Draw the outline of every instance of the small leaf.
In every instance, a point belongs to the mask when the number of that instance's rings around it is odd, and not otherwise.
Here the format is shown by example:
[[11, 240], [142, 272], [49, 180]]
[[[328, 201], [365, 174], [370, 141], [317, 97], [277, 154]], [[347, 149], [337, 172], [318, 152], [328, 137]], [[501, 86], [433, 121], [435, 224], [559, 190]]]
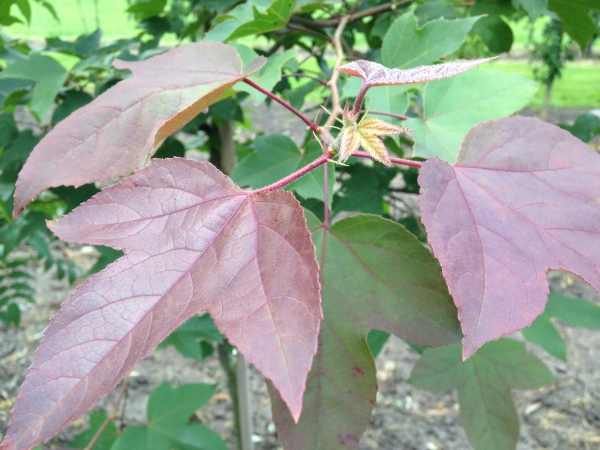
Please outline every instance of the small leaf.
[[595, 250], [600, 244], [600, 193], [597, 181], [600, 177], [600, 155], [566, 131], [535, 118], [511, 117], [477, 124], [467, 135], [456, 163], [449, 165], [437, 159], [428, 160], [423, 163], [419, 176], [421, 191], [419, 198], [423, 221], [435, 255], [439, 260], [450, 290], [457, 305], [464, 334], [464, 358], [470, 357], [483, 343], [512, 333], [530, 325], [543, 311], [548, 295], [547, 271], [551, 268], [567, 270], [582, 277], [600, 292], [600, 254]]
[[117, 84], [58, 124], [35, 148], [19, 176], [16, 187], [14, 216], [20, 214], [27, 204], [46, 188], [62, 185], [78, 186], [93, 182], [104, 182], [128, 174], [143, 165], [164, 139], [178, 130], [203, 110], [234, 84], [261, 66], [266, 59], [258, 58], [244, 73], [239, 55], [232, 47], [213, 42], [203, 42], [184, 45], [144, 61], [114, 61], [115, 68], [132, 70], [133, 77]]
[[423, 66], [411, 69], [390, 69], [380, 64], [365, 60], [357, 60], [339, 67], [339, 70], [350, 75], [362, 78], [365, 87], [392, 85], [416, 84], [449, 77], [462, 73], [476, 67], [481, 64], [491, 61], [496, 58], [486, 58], [467, 61], [453, 62], [428, 66]]
[[548, 8], [557, 14], [560, 19], [561, 26], [570, 37], [579, 44], [580, 48], [584, 52], [587, 44], [594, 35], [598, 32], [598, 28], [596, 24], [585, 9], [593, 9], [600, 12], [600, 4], [595, 0], [548, 0]]
[[360, 121], [356, 123], [357, 116], [350, 110], [347, 102], [343, 111], [343, 119], [344, 127], [333, 146], [338, 148], [339, 152], [339, 161], [343, 163], [361, 146], [376, 160], [386, 165], [391, 167], [392, 164], [384, 144], [378, 136], [388, 136], [403, 133], [410, 130], [394, 125], [377, 118], [366, 118], [364, 115]]
[[50, 223], [51, 229], [64, 240], [123, 249], [126, 254], [81, 285], [64, 303], [46, 331], [15, 406], [3, 450], [27, 448], [49, 438], [87, 410], [176, 328], [193, 315], [209, 311], [223, 335], [278, 388], [296, 419], [300, 414], [306, 377], [316, 349], [321, 312], [317, 262], [302, 209], [291, 193], [279, 191], [268, 192], [255, 196], [243, 191], [211, 164], [182, 159], [158, 160], [119, 183], [105, 189], [61, 219]]
[[434, 392], [441, 392], [456, 388], [459, 394], [460, 414], [461, 423], [472, 446], [477, 450], [515, 450], [519, 433], [519, 422], [516, 410], [509, 389], [530, 389], [537, 388], [556, 380], [548, 368], [536, 357], [526, 352], [524, 343], [505, 339], [501, 339], [495, 342], [490, 342], [477, 351], [468, 361], [461, 362], [461, 345], [455, 345], [425, 350], [413, 369], [409, 382], [418, 387]]
[[371, 329], [378, 329], [395, 335], [421, 346], [444, 345], [460, 339], [456, 313], [435, 259], [416, 239], [399, 224], [377, 216], [359, 215], [344, 219], [326, 228], [309, 212], [306, 219], [312, 231], [321, 267], [324, 318], [319, 335], [319, 349], [308, 377], [300, 421], [296, 424], [275, 390], [269, 386], [273, 415], [280, 441], [286, 450], [348, 450], [355, 449], [371, 418], [371, 412], [376, 400], [377, 385], [375, 364], [367, 343], [367, 335]]
[[169, 450], [175, 448], [181, 448], [187, 450], [227, 450], [227, 446], [216, 433], [204, 426], [194, 423], [188, 423], [189, 417], [208, 402], [215, 392], [215, 386], [206, 384], [186, 384], [174, 389], [165, 381], [152, 392], [148, 402], [147, 413], [148, 423], [147, 427], [137, 426], [127, 428], [115, 442], [110, 450], [127, 450], [140, 448], [158, 450]]
[[158, 347], [161, 348], [169, 345], [173, 345], [179, 353], [186, 357], [202, 361], [206, 358], [201, 346], [199, 339], [207, 339], [222, 343], [225, 337], [219, 332], [212, 319], [207, 313], [201, 316], [194, 316], [180, 326], [163, 341]]

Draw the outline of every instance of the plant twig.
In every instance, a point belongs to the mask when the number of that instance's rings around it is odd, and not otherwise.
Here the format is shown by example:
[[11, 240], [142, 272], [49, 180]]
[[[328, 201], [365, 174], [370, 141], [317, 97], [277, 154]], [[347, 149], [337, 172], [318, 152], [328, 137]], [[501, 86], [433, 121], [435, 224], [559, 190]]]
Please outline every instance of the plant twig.
[[254, 82], [246, 78], [243, 81], [246, 83], [280, 104], [293, 113], [307, 124], [310, 129], [316, 132], [319, 132], [319, 126], [313, 122], [303, 114], [288, 103], [278, 97], [269, 91], [263, 88]]
[[[404, 165], [419, 168], [421, 168], [422, 164], [421, 162], [394, 157], [390, 157], [390, 161], [395, 164]], [[365, 158], [374, 159], [369, 153], [360, 151], [355, 151], [352, 156]]]
[[270, 185], [250, 192], [252, 195], [256, 195], [278, 189], [291, 183], [297, 179], [333, 158], [333, 154], [329, 152], [326, 152], [314, 161], [288, 176]]
[[314, 35], [315, 36], [322, 38], [329, 42], [331, 42], [331, 37], [326, 35], [326, 34], [313, 30], [309, 28], [296, 26], [287, 24], [288, 29], [302, 32]]
[[294, 73], [290, 74], [282, 74], [282, 78], [293, 77], [302, 77], [311, 79], [318, 82], [319, 83], [324, 86], [328, 86], [328, 82], [317, 77], [312, 76], [304, 73]]
[[[393, 10], [400, 6], [411, 2], [413, 0], [403, 0], [393, 3], [388, 3], [383, 5], [379, 5], [365, 10], [348, 15], [348, 22], [352, 22], [363, 18], [385, 12], [389, 10]], [[328, 27], [332, 27], [338, 25], [344, 18], [320, 19], [312, 19], [300, 16], [292, 16], [289, 21], [309, 26]]]
[[[324, 218], [323, 223], [326, 229], [329, 227], [329, 217], [330, 211], [329, 206], [329, 196], [328, 173], [328, 168], [326, 165], [324, 168]], [[322, 145], [323, 149], [325, 155], [329, 154], [327, 150], [324, 145]]]
[[104, 421], [99, 428], [95, 434], [92, 439], [84, 449], [85, 450], [92, 450], [95, 445], [102, 434], [110, 422], [116, 418], [118, 408], [120, 403], [123, 398], [127, 388], [129, 377], [130, 376], [126, 376], [123, 381], [123, 384], [120, 392], [111, 412]]
[[[372, 115], [380, 115], [387, 116], [399, 119], [400, 120], [409, 120], [410, 118], [409, 116], [392, 113], [381, 111], [368, 110], [368, 112]], [[364, 115], [367, 111], [367, 110], [360, 110], [359, 112]]]
[[[334, 70], [331, 78], [329, 84], [331, 90], [332, 106], [332, 111], [333, 115], [329, 117], [325, 124], [326, 128], [334, 123], [335, 119], [342, 111], [337, 83], [339, 78], [339, 70]], [[341, 20], [335, 31], [333, 41], [336, 52], [336, 59], [334, 67], [339, 67], [344, 62], [344, 54], [341, 42], [343, 32], [345, 27], [349, 20], [349, 16], [345, 16]]]

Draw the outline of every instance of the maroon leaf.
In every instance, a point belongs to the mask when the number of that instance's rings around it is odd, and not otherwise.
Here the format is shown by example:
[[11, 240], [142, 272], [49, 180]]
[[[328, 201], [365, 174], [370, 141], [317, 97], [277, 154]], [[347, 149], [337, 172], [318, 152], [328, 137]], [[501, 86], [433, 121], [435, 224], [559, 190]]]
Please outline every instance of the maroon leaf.
[[536, 317], [543, 312], [549, 292], [546, 273], [549, 268], [568, 270], [582, 277], [596, 289], [600, 291], [600, 181], [600, 155], [568, 132], [534, 118], [512, 117], [478, 124], [466, 136], [456, 163], [449, 165], [437, 159], [424, 161], [419, 177], [422, 216], [435, 256], [439, 259], [451, 293], [458, 308], [464, 335], [463, 358], [467, 358], [486, 342], [529, 326]]
[[267, 59], [260, 57], [250, 64], [246, 72], [242, 72], [242, 62], [235, 48], [216, 42], [204, 42], [185, 45], [144, 61], [133, 62], [116, 60], [113, 64], [118, 69], [131, 69], [133, 77], [119, 83], [60, 123], [35, 147], [19, 176], [16, 186], [14, 216], [18, 216], [26, 206], [46, 188], [62, 185], [78, 186], [93, 182], [103, 182], [129, 174], [144, 164], [164, 139], [179, 129], [214, 101], [235, 83], [263, 65]]
[[289, 192], [276, 191], [254, 196], [241, 190], [210, 164], [181, 159], [157, 160], [149, 167], [104, 190], [63, 218], [49, 224], [53, 231], [64, 240], [110, 246], [125, 250], [125, 255], [79, 287], [66, 301], [46, 331], [14, 409], [10, 427], [2, 448], [7, 450], [28, 448], [47, 439], [86, 411], [160, 342], [189, 317], [203, 311], [209, 311], [220, 330], [279, 390], [296, 419], [300, 415], [305, 382], [316, 348], [321, 313], [318, 274], [315, 252], [300, 205]]
[[496, 57], [465, 61], [453, 62], [435, 65], [422, 66], [410, 69], [390, 69], [380, 64], [366, 60], [357, 60], [344, 65], [338, 68], [343, 72], [363, 79], [363, 87], [369, 88], [373, 86], [392, 85], [413, 84], [431, 81], [449, 77], [459, 74], [491, 60], [496, 59]]

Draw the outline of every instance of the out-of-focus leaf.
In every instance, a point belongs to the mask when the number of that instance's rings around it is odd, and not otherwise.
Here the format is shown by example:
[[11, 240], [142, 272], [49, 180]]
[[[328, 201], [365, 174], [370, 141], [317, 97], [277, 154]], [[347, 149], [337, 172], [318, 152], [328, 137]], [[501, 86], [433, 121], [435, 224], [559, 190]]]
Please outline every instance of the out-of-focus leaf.
[[600, 189], [597, 182], [600, 176], [600, 155], [566, 131], [534, 118], [511, 117], [479, 124], [466, 135], [457, 163], [450, 165], [435, 158], [424, 162], [419, 175], [421, 190], [419, 201], [429, 241], [440, 263], [451, 293], [457, 305], [464, 334], [464, 358], [468, 357], [486, 342], [512, 333], [530, 325], [544, 310], [548, 294], [547, 270], [551, 268], [567, 270], [582, 277], [596, 289], [600, 291], [600, 254], [593, 249], [600, 245]]
[[196, 423], [188, 423], [189, 417], [208, 402], [214, 393], [215, 385], [199, 384], [186, 384], [174, 389], [165, 381], [154, 390], [149, 399], [147, 410], [148, 425], [129, 427], [118, 437], [111, 449], [112, 450], [150, 449], [155, 450], [169, 450], [174, 448], [185, 450], [227, 450], [227, 446], [215, 432], [204, 426]]
[[524, 343], [505, 339], [501, 339], [495, 342], [488, 343], [476, 352], [469, 360], [461, 362], [461, 345], [455, 345], [425, 350], [413, 369], [409, 382], [418, 387], [434, 392], [441, 392], [458, 388], [461, 423], [471, 444], [475, 450], [515, 450], [519, 433], [519, 421], [510, 390], [538, 388], [555, 380], [549, 369], [536, 357], [526, 352]]
[[360, 212], [368, 214], [383, 214], [383, 197], [389, 193], [388, 187], [390, 182], [398, 172], [395, 169], [382, 166], [368, 167], [359, 162], [350, 166], [346, 172], [351, 176], [343, 181], [339, 194], [335, 198], [332, 210], [334, 214], [343, 211]]
[[[207, 310], [230, 342], [276, 386], [295, 417], [300, 415], [306, 376], [317, 348], [317, 337], [321, 316], [318, 265], [302, 209], [291, 193], [279, 191], [266, 192], [255, 196], [240, 189], [212, 165], [185, 159], [160, 160], [104, 190], [63, 218], [50, 224], [52, 230], [63, 240], [124, 249], [125, 255], [82, 285], [65, 301], [47, 329], [15, 406], [3, 450], [30, 447], [49, 438], [87, 410], [176, 328], [192, 316]], [[86, 333], [92, 327], [95, 333]]]
[[95, 32], [88, 34], [82, 36], [77, 39], [74, 44], [74, 51], [79, 55], [83, 57], [87, 57], [92, 56], [96, 53], [102, 37], [102, 30], [98, 28]]
[[[0, 115], [0, 149], [3, 149], [7, 147], [13, 139], [18, 134], [18, 130], [14, 118], [13, 113], [5, 112]], [[3, 158], [0, 154], [0, 160]]]
[[205, 35], [205, 40], [222, 41], [231, 40], [254, 34], [261, 34], [270, 31], [276, 30], [285, 26], [294, 8], [295, 0], [249, 0], [238, 5], [229, 11], [223, 16], [225, 20], [219, 23]]
[[6, 26], [10, 26], [14, 23], [21, 23], [22, 21], [16, 17], [10, 14], [11, 8], [18, 0], [3, 0], [0, 4], [0, 25]]
[[[106, 413], [92, 413], [90, 416], [90, 427], [86, 430], [75, 437], [69, 444], [69, 448], [85, 448], [91, 441], [107, 418]], [[100, 435], [96, 443], [91, 450], [110, 450], [112, 445], [118, 436], [118, 431], [114, 421], [110, 420], [107, 425]]]
[[[287, 176], [308, 164], [322, 155], [322, 149], [318, 142], [312, 141], [303, 149], [299, 149], [297, 145], [287, 136], [277, 134], [257, 137], [255, 141], [255, 151], [239, 162], [231, 173], [231, 177], [239, 186], [249, 186], [256, 189], [269, 185]], [[319, 167], [292, 183], [286, 186], [286, 189], [294, 190], [304, 198], [311, 198], [324, 199], [324, 167]], [[332, 200], [335, 177], [334, 166], [327, 163], [330, 202]]]
[[[258, 71], [247, 77], [270, 92], [277, 82], [281, 80], [282, 68], [287, 62], [296, 58], [298, 53], [289, 50], [281, 54], [269, 57], [265, 66]], [[266, 95], [253, 88], [245, 83], [239, 83], [235, 86], [235, 90], [248, 92], [254, 100], [256, 105], [266, 99]], [[240, 51], [240, 55], [246, 65], [247, 61], [244, 57], [250, 55], [255, 58], [259, 56], [253, 50], [249, 49], [252, 53]], [[233, 46], [237, 49], [243, 45], [241, 43]]]
[[389, 338], [389, 333], [384, 332], [380, 330], [373, 329], [368, 333], [367, 338], [367, 343], [371, 351], [373, 358], [377, 358], [383, 347]]
[[526, 106], [537, 91], [537, 84], [521, 74], [508, 73], [492, 69], [480, 69], [450, 79], [429, 83], [423, 89], [423, 119], [417, 118], [405, 121], [403, 125], [415, 131], [410, 133], [415, 139], [414, 155], [426, 158], [436, 157], [448, 162], [454, 162], [463, 139], [471, 127], [484, 120], [496, 119], [516, 112]]
[[491, 16], [481, 18], [473, 27], [473, 32], [481, 37], [482, 40], [490, 51], [493, 53], [500, 53], [509, 52], [513, 43], [513, 35], [512, 30], [500, 15], [489, 15]]
[[556, 13], [560, 19], [561, 25], [566, 33], [574, 40], [578, 43], [583, 53], [587, 44], [594, 34], [598, 33], [599, 29], [585, 9], [593, 9], [600, 12], [600, 3], [596, 0], [548, 0], [548, 8]]
[[344, 219], [325, 229], [312, 214], [307, 213], [308, 227], [312, 230], [321, 270], [324, 317], [319, 336], [319, 349], [308, 377], [300, 421], [296, 424], [273, 388], [269, 389], [272, 401], [273, 416], [280, 441], [286, 450], [349, 450], [357, 448], [361, 436], [370, 421], [372, 408], [375, 403], [377, 386], [374, 361], [367, 343], [367, 334], [375, 328], [395, 335], [421, 346], [442, 345], [460, 340], [460, 332], [455, 316], [456, 312], [439, 271], [439, 264], [422, 245], [398, 223], [376, 216], [360, 215]]
[[448, 20], [441, 18], [427, 22], [422, 28], [418, 28], [416, 17], [410, 12], [402, 15], [394, 22], [385, 35], [381, 49], [381, 59], [384, 66], [402, 69], [406, 69], [432, 63], [439, 58], [457, 50], [463, 42], [467, 34], [479, 17], [471, 17], [462, 19]]
[[178, 130], [238, 81], [262, 65], [265, 58], [258, 58], [244, 74], [239, 56], [234, 48], [215, 42], [203, 42], [181, 46], [153, 58], [136, 62], [114, 61], [115, 68], [132, 70], [133, 77], [119, 83], [58, 124], [35, 148], [20, 174], [15, 195], [14, 216], [20, 214], [27, 204], [46, 188], [62, 185], [78, 186], [93, 182], [102, 182], [126, 175], [143, 165], [164, 139]]
[[543, 348], [554, 357], [567, 361], [565, 341], [555, 328], [550, 319], [555, 318], [561, 320], [569, 325], [587, 328], [600, 328], [600, 307], [585, 300], [569, 298], [554, 292], [550, 292], [547, 305], [543, 313], [535, 319], [532, 325], [522, 330], [523, 336], [529, 341]]
[[421, 23], [430, 21], [441, 18], [450, 19], [454, 19], [454, 8], [444, 0], [430, 0], [425, 3], [418, 4], [415, 9], [414, 13]]
[[52, 118], [52, 123], [55, 124], [63, 120], [76, 110], [84, 106], [92, 101], [93, 97], [86, 92], [78, 90], [70, 90], [65, 93], [66, 98], [58, 106], [53, 113]]
[[205, 339], [217, 342], [224, 342], [224, 337], [218, 330], [209, 314], [205, 314], [201, 316], [194, 316], [180, 326], [163, 341], [158, 347], [161, 348], [169, 345], [173, 345], [179, 353], [186, 357], [195, 359], [199, 361], [203, 361], [205, 357], [199, 339]]
[[572, 126], [560, 124], [561, 128], [565, 129], [572, 133], [576, 137], [585, 142], [591, 141], [594, 136], [600, 134], [600, 117], [593, 113], [590, 112], [579, 115]]
[[548, 4], [548, 0], [513, 0], [513, 3], [518, 3], [528, 14], [531, 18], [533, 20], [537, 19], [540, 15], [542, 13], [547, 9]]
[[25, 130], [17, 135], [8, 146], [0, 155], [0, 170], [5, 170], [11, 167], [19, 169], [24, 163], [39, 140], [36, 136], [34, 136], [31, 130]]
[[37, 54], [33, 54], [26, 60], [18, 61], [6, 67], [0, 74], [0, 79], [5, 79], [10, 78], [21, 79], [35, 82], [31, 106], [32, 111], [36, 113], [39, 119], [43, 119], [53, 103], [55, 98], [68, 76], [68, 72], [58, 63], [53, 59], [49, 57]]
[[107, 266], [115, 261], [122, 256], [123, 256], [123, 252], [109, 247], [103, 246], [95, 246], [96, 250], [101, 254], [93, 267], [89, 270], [87, 275], [90, 276], [102, 270]]
[[126, 12], [140, 15], [139, 16], [139, 20], [142, 21], [146, 19], [151, 17], [156, 16], [162, 13], [167, 4], [167, 0], [137, 0], [137, 2], [127, 8]]

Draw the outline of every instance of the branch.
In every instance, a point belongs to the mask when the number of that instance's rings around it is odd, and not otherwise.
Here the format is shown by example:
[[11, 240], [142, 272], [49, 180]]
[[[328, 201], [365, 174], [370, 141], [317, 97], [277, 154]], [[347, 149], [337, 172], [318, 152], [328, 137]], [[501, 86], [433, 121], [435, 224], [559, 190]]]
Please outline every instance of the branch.
[[110, 422], [116, 418], [118, 408], [121, 401], [122, 400], [127, 388], [129, 377], [130, 376], [126, 376], [123, 383], [120, 393], [113, 407], [112, 411], [101, 425], [95, 434], [92, 439], [84, 449], [85, 450], [91, 450], [95, 445], [102, 434]]
[[[332, 116], [328, 118], [325, 124], [325, 127], [331, 126], [335, 121], [335, 119], [342, 111], [337, 83], [339, 78], [339, 70], [334, 70], [332, 76], [329, 82], [330, 90], [331, 88], [332, 108]], [[336, 52], [336, 59], [334, 67], [338, 67], [341, 66], [344, 59], [344, 55], [341, 42], [343, 31], [349, 20], [349, 16], [345, 16], [341, 20], [334, 33], [333, 41]]]
[[333, 153], [327, 152], [322, 155], [311, 163], [302, 168], [288, 176], [270, 185], [250, 192], [253, 195], [258, 195], [262, 193], [272, 191], [278, 189], [287, 185], [291, 183], [307, 173], [313, 170], [333, 158]]
[[[402, 0], [395, 3], [389, 3], [377, 6], [355, 13], [348, 15], [348, 22], [352, 22], [363, 18], [381, 13], [389, 10], [393, 10], [400, 6], [411, 2], [413, 0]], [[343, 18], [325, 19], [312, 19], [300, 16], [292, 16], [289, 21], [309, 26], [326, 27], [332, 27], [339, 24]]]
[[288, 103], [262, 87], [247, 78], [246, 77], [243, 81], [283, 106], [293, 113], [307, 124], [309, 128], [315, 132], [320, 132], [320, 127], [309, 119], [303, 114]]
[[[396, 164], [409, 166], [419, 168], [421, 168], [422, 164], [421, 162], [394, 157], [390, 157], [391, 162]], [[365, 158], [374, 159], [369, 153], [360, 151], [355, 151], [352, 156]]]
[[329, 42], [331, 42], [331, 37], [319, 32], [305, 27], [301, 27], [287, 24], [288, 29], [302, 32], [310, 34], [324, 39]]
[[317, 77], [302, 73], [293, 73], [291, 74], [282, 74], [282, 78], [291, 77], [303, 77], [311, 79], [320, 83], [321, 85], [326, 86], [328, 85], [328, 82]]

